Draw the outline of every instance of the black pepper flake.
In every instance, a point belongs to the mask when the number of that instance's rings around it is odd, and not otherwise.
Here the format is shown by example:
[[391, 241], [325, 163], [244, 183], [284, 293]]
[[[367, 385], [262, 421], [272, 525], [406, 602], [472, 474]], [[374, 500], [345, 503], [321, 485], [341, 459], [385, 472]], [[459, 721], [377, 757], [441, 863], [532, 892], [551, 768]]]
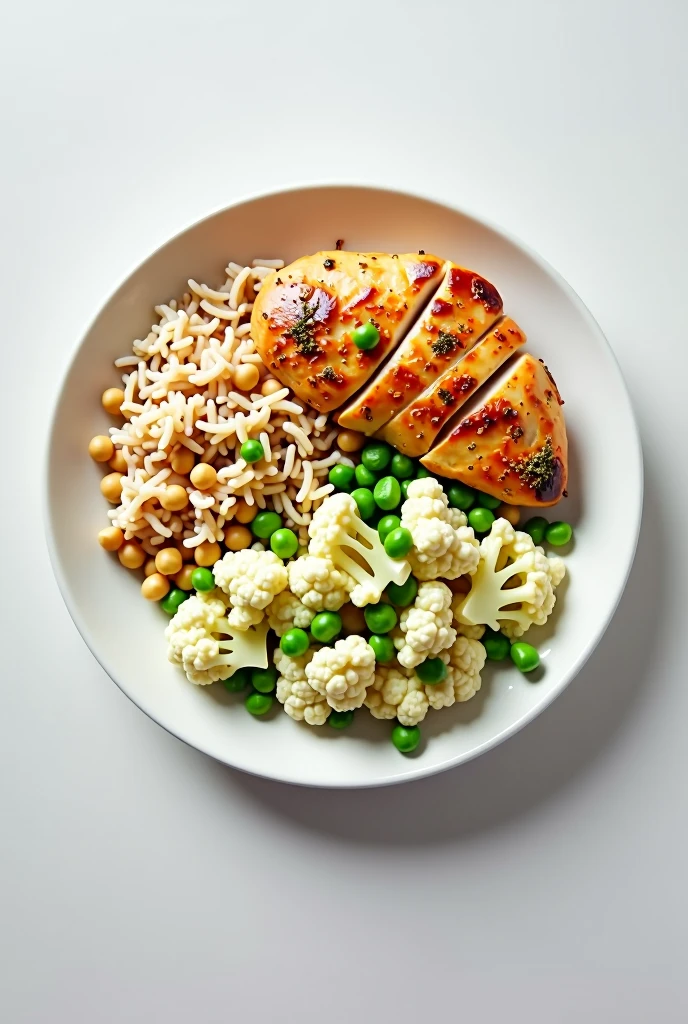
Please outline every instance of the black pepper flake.
[[373, 417], [373, 413], [368, 405], [362, 407], [361, 411], [364, 419], [367, 421], [372, 421]]
[[510, 437], [514, 440], [518, 440], [524, 433], [523, 429], [517, 425], [512, 425], [507, 432]]
[[359, 267], [368, 269], [368, 264], [364, 262], [359, 262]]
[[283, 283], [282, 279], [278, 277], [276, 280], [276, 284], [278, 285], [282, 285]]
[[467, 467], [469, 471], [473, 471], [474, 467], [473, 465], [470, 465]]
[[421, 255], [425, 255], [425, 251], [423, 250], [418, 250], [418, 254]]
[[318, 377], [326, 381], [338, 384], [343, 383], [343, 378], [332, 366], [328, 365], [318, 374]]
[[344, 239], [337, 239], [335, 249], [340, 252], [344, 244]]
[[477, 446], [475, 442], [471, 442], [467, 447], [469, 451], [471, 451], [475, 450]]
[[268, 319], [268, 315], [265, 311], [262, 315], [263, 319], [267, 320]]
[[442, 402], [446, 406], [450, 406], [454, 404], [455, 400], [454, 396], [448, 390], [444, 388], [440, 388], [438, 391], [438, 396]]
[[329, 270], [335, 268], [336, 265], [334, 259], [330, 258], [327, 258], [324, 262], [324, 267]]

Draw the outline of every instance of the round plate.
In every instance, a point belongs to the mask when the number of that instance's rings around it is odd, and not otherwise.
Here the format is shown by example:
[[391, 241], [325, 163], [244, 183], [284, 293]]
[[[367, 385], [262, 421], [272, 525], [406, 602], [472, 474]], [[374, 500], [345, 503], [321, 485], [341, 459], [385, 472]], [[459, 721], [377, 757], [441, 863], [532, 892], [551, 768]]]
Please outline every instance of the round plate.
[[[642, 465], [636, 425], [617, 363], [600, 329], [575, 293], [542, 259], [509, 236], [464, 213], [422, 198], [376, 188], [327, 186], [292, 189], [243, 201], [210, 217], [171, 240], [134, 271], [103, 308], [77, 350], [59, 395], [49, 445], [47, 508], [49, 543], [56, 575], [70, 613], [87, 644], [112, 679], [149, 716], [184, 741], [227, 764], [269, 778], [313, 786], [358, 787], [401, 782], [447, 769], [492, 748], [531, 720], [559, 694], [579, 670], [603, 634], [620, 597], [634, 556], [642, 503]], [[527, 636], [541, 651], [542, 669], [535, 680], [506, 665], [486, 665], [481, 692], [471, 701], [426, 716], [422, 747], [411, 757], [401, 756], [390, 743], [391, 723], [374, 720], [364, 709], [347, 732], [296, 724], [278, 706], [267, 720], [254, 719], [222, 686], [195, 687], [166, 658], [163, 612], [140, 597], [138, 575], [125, 571], [96, 545], [96, 535], [105, 523], [106, 508], [98, 487], [101, 471], [87, 456], [88, 440], [111, 425], [100, 405], [100, 392], [119, 381], [111, 361], [129, 351], [131, 341], [149, 331], [153, 305], [184, 293], [188, 277], [218, 284], [227, 261], [245, 262], [258, 256], [291, 259], [333, 246], [340, 237], [348, 250], [398, 252], [422, 250], [453, 259], [483, 274], [500, 288], [506, 310], [528, 334], [527, 349], [546, 361], [563, 393], [570, 446], [570, 496], [549, 517], [569, 519], [576, 528], [575, 545], [565, 556], [569, 572], [550, 622]]]

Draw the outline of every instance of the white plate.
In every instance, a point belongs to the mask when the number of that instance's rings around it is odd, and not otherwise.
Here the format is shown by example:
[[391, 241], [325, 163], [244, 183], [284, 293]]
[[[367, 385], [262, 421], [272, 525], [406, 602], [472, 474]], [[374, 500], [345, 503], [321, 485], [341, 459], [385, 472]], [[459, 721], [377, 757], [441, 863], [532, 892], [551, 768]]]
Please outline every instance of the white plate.
[[[597, 324], [577, 296], [541, 258], [504, 233], [447, 206], [413, 196], [374, 188], [325, 186], [292, 190], [243, 201], [197, 224], [159, 249], [124, 282], [95, 320], [76, 353], [59, 395], [50, 439], [47, 492], [49, 546], [59, 584], [77, 628], [105, 670], [141, 709], [174, 735], [223, 762], [255, 774], [299, 784], [336, 787], [373, 786], [409, 780], [455, 766], [495, 746], [531, 720], [557, 696], [580, 669], [606, 629], [624, 587], [635, 550], [642, 504], [642, 464], [636, 425], [617, 363]], [[503, 296], [505, 309], [526, 330], [529, 350], [547, 362], [563, 394], [570, 444], [570, 497], [549, 514], [575, 524], [575, 545], [566, 557], [569, 573], [550, 624], [527, 635], [540, 649], [543, 667], [535, 681], [504, 665], [486, 667], [481, 691], [471, 702], [428, 714], [422, 727], [423, 745], [411, 758], [400, 755], [389, 742], [390, 725], [359, 711], [353, 727], [343, 733], [296, 724], [280, 710], [264, 721], [254, 718], [220, 686], [196, 688], [166, 658], [163, 631], [167, 620], [158, 608], [140, 598], [138, 578], [97, 547], [96, 534], [105, 522], [105, 505], [98, 488], [101, 471], [87, 456], [87, 441], [111, 424], [100, 407], [100, 392], [118, 382], [111, 360], [127, 352], [132, 339], [148, 332], [153, 305], [183, 293], [187, 278], [219, 283], [227, 260], [248, 261], [257, 256], [292, 258], [333, 246], [340, 237], [348, 249], [400, 252], [421, 249], [457, 260], [493, 280]]]

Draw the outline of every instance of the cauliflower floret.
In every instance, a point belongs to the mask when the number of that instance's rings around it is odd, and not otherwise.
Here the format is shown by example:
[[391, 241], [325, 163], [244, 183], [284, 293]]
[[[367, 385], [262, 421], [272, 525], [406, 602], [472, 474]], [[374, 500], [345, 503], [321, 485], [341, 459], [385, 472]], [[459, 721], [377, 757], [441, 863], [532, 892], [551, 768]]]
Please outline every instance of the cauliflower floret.
[[312, 647], [303, 656], [296, 658], [288, 657], [277, 647], [274, 657], [274, 662], [279, 674], [276, 691], [277, 699], [283, 704], [285, 712], [296, 721], [304, 721], [308, 724], [317, 726], [325, 723], [332, 710], [325, 697], [311, 686], [307, 679], [305, 670], [316, 652]]
[[477, 640], [459, 636], [448, 652], [449, 659], [448, 668], [448, 678], [451, 679], [455, 700], [459, 702], [467, 701], [477, 693], [481, 686], [481, 673], [486, 660], [486, 652], [484, 646]]
[[479, 544], [463, 512], [449, 507], [444, 490], [437, 480], [431, 477], [425, 477], [411, 482], [408, 488], [408, 496], [401, 509], [401, 525], [411, 532], [414, 546], [409, 555], [413, 573], [419, 580], [431, 580], [440, 577], [451, 580], [466, 574], [471, 575], [476, 571], [479, 558]]
[[390, 719], [397, 718], [400, 724], [407, 726], [416, 725], [424, 719], [430, 706], [427, 693], [431, 687], [424, 687], [413, 670], [392, 664], [377, 664], [373, 683], [367, 690], [364, 702], [376, 719]]
[[359, 607], [379, 601], [386, 586], [391, 582], [403, 584], [411, 573], [410, 563], [403, 559], [392, 559], [386, 553], [377, 531], [364, 523], [358, 514], [356, 503], [349, 494], [339, 493], [326, 498], [314, 514], [309, 527], [309, 553], [328, 560], [355, 582], [350, 597], [352, 603]]
[[456, 631], [452, 626], [452, 593], [445, 583], [438, 580], [421, 583], [414, 604], [403, 612], [400, 619], [399, 630], [393, 637], [400, 664], [407, 668], [413, 668], [427, 658], [436, 656], [443, 650], [451, 646], [456, 638]]
[[308, 630], [315, 613], [304, 605], [299, 599], [287, 590], [284, 590], [274, 598], [266, 610], [269, 626], [278, 636], [282, 636], [287, 630], [296, 627]]
[[480, 543], [480, 561], [469, 594], [456, 604], [454, 613], [458, 622], [470, 625], [484, 624], [495, 630], [501, 629], [510, 638], [521, 636], [534, 624], [543, 625], [554, 608], [556, 587], [565, 575], [564, 562], [558, 557], [548, 558], [540, 547], [536, 547], [529, 534], [515, 530], [506, 519], [498, 519], [493, 524], [490, 532]]
[[245, 630], [262, 621], [265, 607], [281, 592], [286, 588], [288, 581], [287, 571], [281, 559], [271, 551], [257, 551], [246, 549], [236, 552], [228, 552], [212, 567], [217, 586], [228, 595], [231, 608], [228, 618], [229, 626], [239, 630]]
[[324, 647], [314, 653], [312, 658], [305, 668], [307, 680], [311, 687], [324, 696], [331, 708], [337, 711], [346, 711], [356, 709], [363, 704], [366, 694], [366, 690], [373, 682], [375, 670], [375, 656], [373, 650], [365, 639], [357, 635], [351, 635], [338, 641], [331, 647]]
[[219, 680], [229, 678], [237, 668], [244, 666], [266, 668], [268, 664], [267, 645], [267, 621], [242, 633], [232, 628], [226, 617], [226, 602], [219, 590], [201, 593], [184, 601], [166, 628], [165, 635], [168, 642], [168, 657], [171, 662], [181, 664], [189, 680], [196, 685], [206, 685]]
[[306, 607], [316, 612], [325, 610], [337, 611], [348, 601], [350, 593], [356, 585], [356, 581], [345, 572], [339, 570], [329, 558], [307, 554], [290, 562], [288, 568], [289, 590], [299, 598]]

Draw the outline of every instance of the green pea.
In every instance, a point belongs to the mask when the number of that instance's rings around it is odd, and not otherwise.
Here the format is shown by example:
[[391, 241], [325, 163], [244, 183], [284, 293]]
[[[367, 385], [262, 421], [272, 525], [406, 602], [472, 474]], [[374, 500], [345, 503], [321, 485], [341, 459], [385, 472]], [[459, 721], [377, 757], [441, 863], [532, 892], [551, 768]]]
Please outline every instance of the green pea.
[[409, 552], [413, 545], [413, 539], [410, 531], [405, 528], [401, 527], [392, 531], [386, 538], [384, 542], [385, 552], [392, 558], [397, 559], [404, 558]]
[[509, 640], [503, 633], [487, 628], [482, 638], [482, 642], [488, 659], [496, 661], [503, 661], [509, 654], [511, 645]]
[[494, 497], [488, 494], [478, 492], [476, 497], [478, 506], [494, 511], [501, 503], [500, 499]]
[[242, 444], [240, 450], [241, 457], [248, 463], [255, 463], [264, 457], [264, 451], [262, 443], [258, 440], [253, 439], [249, 439]]
[[375, 325], [370, 322], [363, 324], [351, 331], [354, 343], [360, 350], [370, 350], [374, 348], [378, 345], [380, 338], [379, 332]]
[[470, 510], [468, 514], [468, 523], [476, 533], [488, 533], [495, 520], [494, 514], [489, 509], [481, 507], [477, 507]]
[[435, 685], [441, 683], [447, 677], [447, 666], [440, 657], [427, 659], [416, 667], [415, 672], [418, 677], [424, 684]]
[[367, 520], [372, 516], [376, 509], [376, 503], [372, 491], [363, 487], [352, 490], [351, 494], [355, 501], [358, 508], [358, 512], [362, 519]]
[[273, 666], [269, 666], [265, 669], [255, 668], [251, 670], [239, 670], [250, 672], [250, 678], [253, 688], [260, 693], [267, 694], [274, 692], [278, 676], [277, 669]]
[[307, 633], [302, 629], [296, 627], [286, 631], [281, 638], [280, 643], [280, 647], [283, 653], [290, 657], [299, 657], [307, 652], [309, 645], [309, 638]]
[[398, 452], [393, 455], [391, 462], [391, 471], [393, 475], [399, 479], [407, 479], [414, 476], [415, 468], [415, 463], [410, 457]]
[[533, 671], [539, 666], [540, 662], [539, 654], [535, 648], [529, 644], [524, 642], [517, 642], [510, 645], [510, 653], [512, 661], [521, 672], [526, 673]]
[[364, 615], [366, 623], [371, 632], [377, 634], [385, 634], [395, 627], [397, 623], [397, 614], [392, 606], [384, 602], [380, 602], [376, 604], [368, 605], [364, 608]]
[[554, 546], [562, 546], [568, 544], [572, 538], [573, 533], [572, 528], [567, 522], [562, 521], [558, 521], [551, 524], [547, 529], [545, 535], [547, 542]]
[[191, 581], [192, 585], [196, 591], [205, 592], [212, 590], [215, 586], [215, 582], [213, 574], [210, 569], [203, 567], [196, 567], [191, 574]]
[[251, 675], [251, 670], [247, 668], [239, 668], [228, 678], [222, 681], [224, 688], [230, 693], [237, 693], [244, 689], [249, 684]]
[[246, 698], [244, 703], [247, 710], [253, 715], [258, 717], [267, 714], [273, 706], [274, 698], [270, 695], [257, 692], [253, 692]]
[[451, 506], [466, 512], [475, 504], [476, 494], [474, 490], [466, 485], [461, 483], [452, 483], [448, 489], [448, 501]]
[[408, 499], [408, 491], [410, 484], [414, 481], [407, 479], [401, 481], [401, 489], [402, 497], [404, 501]]
[[536, 516], [529, 519], [521, 529], [530, 535], [535, 545], [541, 545], [544, 541], [546, 532], [549, 526], [548, 521], [543, 517]]
[[336, 730], [343, 730], [352, 724], [354, 716], [354, 710], [349, 710], [347, 711], [332, 711], [328, 719], [329, 725]]
[[160, 601], [160, 606], [168, 615], [173, 616], [176, 612], [181, 604], [190, 596], [187, 592], [177, 588], [173, 588], [168, 593], [165, 598]]
[[362, 464], [372, 472], [381, 472], [388, 466], [392, 458], [393, 450], [391, 446], [383, 442], [371, 442], [364, 447], [361, 453], [361, 458]]
[[262, 540], [270, 538], [272, 534], [282, 526], [282, 521], [280, 516], [274, 511], [261, 511], [255, 517], [250, 524], [251, 530], [256, 537]]
[[373, 488], [378, 479], [378, 475], [374, 473], [367, 467], [363, 463], [359, 463], [355, 468], [354, 472], [356, 481], [361, 487]]
[[315, 640], [321, 643], [328, 643], [336, 637], [342, 630], [342, 619], [336, 612], [328, 611], [324, 611], [315, 615], [311, 623], [310, 629], [312, 635]]
[[380, 520], [377, 527], [380, 538], [383, 542], [392, 531], [400, 527], [401, 521], [397, 515], [384, 515]]
[[418, 588], [418, 582], [411, 574], [404, 583], [399, 585], [394, 583], [388, 584], [385, 593], [394, 606], [398, 607], [406, 607], [412, 604], [417, 594]]
[[391, 738], [394, 745], [401, 753], [411, 753], [418, 747], [421, 737], [421, 733], [418, 726], [406, 727], [397, 724], [392, 731]]
[[428, 478], [431, 474], [429, 470], [423, 465], [418, 465], [416, 472], [416, 479]]
[[339, 490], [348, 492], [352, 489], [352, 485], [354, 478], [354, 469], [346, 465], [337, 464], [333, 466], [328, 475], [328, 480]]
[[283, 559], [287, 559], [293, 556], [296, 552], [298, 548], [298, 539], [296, 535], [292, 530], [285, 528], [280, 528], [273, 533], [270, 538], [270, 546], [273, 552], [279, 557]]
[[373, 494], [375, 501], [379, 507], [386, 511], [390, 511], [398, 506], [401, 500], [401, 490], [399, 482], [394, 476], [386, 476], [376, 482]]
[[368, 642], [374, 652], [376, 661], [384, 664], [392, 661], [396, 655], [396, 650], [393, 642], [390, 637], [385, 635], [374, 634], [369, 637]]

